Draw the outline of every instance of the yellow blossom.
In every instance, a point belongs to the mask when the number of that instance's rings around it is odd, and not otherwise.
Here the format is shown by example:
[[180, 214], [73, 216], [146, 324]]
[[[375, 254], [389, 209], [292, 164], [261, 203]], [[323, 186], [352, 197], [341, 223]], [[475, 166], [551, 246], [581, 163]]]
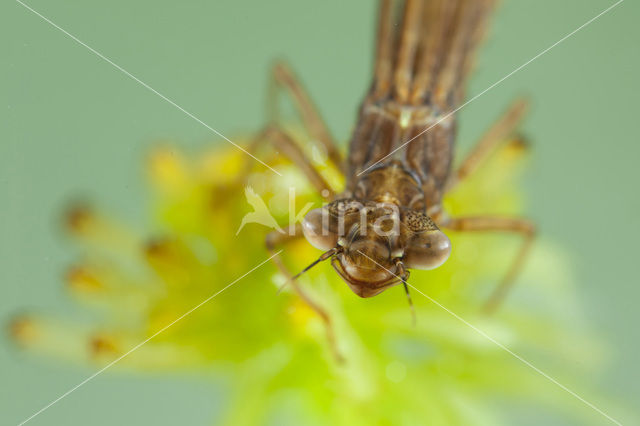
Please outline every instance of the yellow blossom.
[[[319, 317], [288, 288], [276, 293], [284, 279], [272, 264], [265, 264], [201, 306], [197, 306], [269, 257], [263, 243], [268, 228], [250, 222], [236, 235], [242, 217], [249, 211], [244, 189], [249, 185], [265, 202], [281, 227], [288, 225], [287, 189], [294, 184], [298, 209], [310, 202], [321, 203], [296, 167], [271, 154], [270, 164], [282, 172], [283, 177], [248, 162], [244, 154], [232, 148], [216, 147], [192, 158], [166, 145], [153, 150], [146, 167], [155, 197], [150, 216], [156, 232], [147, 237], [84, 204], [70, 208], [65, 225], [83, 254], [66, 275], [67, 289], [79, 303], [100, 314], [95, 324], [31, 314], [14, 319], [11, 332], [17, 342], [28, 349], [77, 362], [105, 365], [149, 338], [153, 338], [123, 358], [113, 368], [159, 371], [216, 369], [229, 378], [230, 406], [218, 421], [231, 425], [267, 424], [285, 418], [303, 424], [366, 425], [428, 424], [432, 425], [479, 424], [496, 425], [503, 421], [497, 398], [543, 406], [575, 415], [579, 419], [593, 419], [594, 412], [461, 320], [467, 321], [511, 350], [531, 360], [571, 388], [591, 396], [582, 375], [599, 364], [603, 350], [586, 331], [574, 293], [565, 252], [548, 240], [539, 240], [525, 272], [507, 303], [494, 317], [481, 315], [480, 306], [506, 269], [517, 247], [514, 237], [451, 234], [454, 249], [450, 260], [438, 270], [412, 272], [411, 283], [438, 304], [413, 291], [418, 321], [415, 327], [400, 286], [368, 300], [355, 297], [328, 264], [319, 265], [300, 278], [300, 283], [335, 320], [337, 346], [347, 361], [339, 365], [331, 355]], [[517, 181], [526, 152], [520, 141], [512, 141], [494, 155], [491, 161], [447, 198], [445, 204], [451, 214], [501, 213], [520, 214], [523, 204]], [[287, 246], [281, 256], [292, 271], [299, 271], [319, 254], [303, 240]], [[338, 187], [341, 183], [334, 170], [324, 167], [321, 172]], [[571, 361], [580, 358], [580, 367]]]

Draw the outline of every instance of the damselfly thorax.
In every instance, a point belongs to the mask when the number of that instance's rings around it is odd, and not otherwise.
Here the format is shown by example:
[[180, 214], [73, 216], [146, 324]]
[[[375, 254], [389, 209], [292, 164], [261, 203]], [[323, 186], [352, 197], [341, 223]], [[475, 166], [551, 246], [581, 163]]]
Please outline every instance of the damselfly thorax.
[[[505, 279], [491, 297], [485, 308], [492, 310], [502, 300], [529, 247], [534, 234], [534, 226], [526, 220], [488, 216], [451, 218], [442, 211], [442, 198], [456, 183], [472, 174], [488, 155], [513, 133], [525, 110], [525, 103], [517, 100], [487, 132], [456, 170], [452, 169], [457, 122], [456, 112], [464, 100], [464, 90], [478, 44], [483, 34], [494, 0], [381, 0], [372, 84], [361, 105], [345, 161], [326, 125], [293, 73], [284, 63], [274, 66], [273, 80], [291, 95], [311, 136], [326, 148], [329, 160], [345, 174], [346, 188], [337, 194], [326, 182], [292, 137], [275, 124], [269, 126], [260, 134], [259, 141], [267, 140], [299, 166], [308, 179], [328, 201], [326, 205], [308, 213], [302, 224], [292, 224], [293, 236], [271, 233], [266, 243], [270, 250], [292, 238], [306, 237], [309, 242], [325, 252], [302, 273], [323, 260], [330, 260], [335, 269], [357, 295], [367, 298], [402, 282], [407, 293], [408, 269], [432, 269], [445, 262], [452, 248], [449, 240], [440, 228], [461, 231], [500, 231], [520, 233], [526, 240]], [[279, 259], [275, 261], [301, 296], [329, 323], [329, 317], [300, 288]]]

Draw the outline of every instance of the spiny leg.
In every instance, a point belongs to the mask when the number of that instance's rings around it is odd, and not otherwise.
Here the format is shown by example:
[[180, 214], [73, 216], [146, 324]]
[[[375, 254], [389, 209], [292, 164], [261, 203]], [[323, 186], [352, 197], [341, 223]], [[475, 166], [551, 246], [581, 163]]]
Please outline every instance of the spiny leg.
[[479, 168], [500, 144], [506, 141], [507, 139], [515, 130], [526, 112], [528, 105], [527, 101], [523, 99], [516, 99], [503, 114], [485, 133], [472, 150], [464, 159], [456, 171], [449, 187], [448, 190], [452, 189], [456, 184], [467, 178]]
[[[294, 275], [289, 271], [282, 261], [279, 256], [274, 256], [272, 260], [281, 273], [284, 275], [287, 281], [298, 295], [321, 319], [324, 322], [328, 344], [333, 355], [338, 362], [343, 362], [344, 360], [337, 347], [333, 325], [331, 318], [327, 311], [320, 306], [301, 288], [298, 282], [294, 279]], [[299, 223], [294, 225], [290, 225], [284, 234], [274, 231], [270, 232], [266, 237], [265, 246], [272, 256], [276, 253], [276, 247], [283, 245], [289, 242], [297, 240], [303, 237], [302, 227]]]
[[451, 218], [445, 221], [441, 226], [457, 231], [490, 231], [516, 233], [523, 236], [523, 241], [517, 254], [499, 285], [493, 291], [483, 307], [483, 311], [488, 314], [495, 312], [507, 295], [520, 271], [529, 252], [536, 234], [536, 228], [534, 224], [528, 220], [519, 218], [487, 217], [478, 216], [480, 217], [471, 217]]
[[[275, 103], [276, 93], [275, 89], [280, 86], [284, 87], [287, 92], [292, 99], [300, 115], [304, 125], [311, 136], [322, 144], [326, 150], [329, 158], [336, 167], [344, 173], [344, 162], [335, 141], [321, 116], [310, 97], [305, 90], [297, 77], [291, 69], [285, 62], [279, 61], [274, 66], [272, 70], [272, 78], [269, 91], [268, 110], [271, 114], [277, 115], [277, 109]], [[277, 117], [272, 115], [271, 120], [274, 123]]]

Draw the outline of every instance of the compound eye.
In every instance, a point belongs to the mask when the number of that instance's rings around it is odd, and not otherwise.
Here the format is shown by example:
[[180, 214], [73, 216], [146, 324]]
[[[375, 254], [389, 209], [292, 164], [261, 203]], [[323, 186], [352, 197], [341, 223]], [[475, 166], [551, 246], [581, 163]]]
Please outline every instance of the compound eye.
[[403, 262], [409, 269], [429, 270], [441, 266], [449, 257], [451, 250], [451, 243], [449, 239], [445, 234], [438, 230], [430, 230], [416, 235], [413, 237], [405, 251]]
[[308, 212], [302, 222], [302, 227], [305, 237], [311, 245], [321, 250], [325, 250], [325, 251], [337, 246], [338, 238], [337, 234], [330, 231], [330, 227], [329, 225], [331, 218], [328, 210], [324, 208], [317, 208]]

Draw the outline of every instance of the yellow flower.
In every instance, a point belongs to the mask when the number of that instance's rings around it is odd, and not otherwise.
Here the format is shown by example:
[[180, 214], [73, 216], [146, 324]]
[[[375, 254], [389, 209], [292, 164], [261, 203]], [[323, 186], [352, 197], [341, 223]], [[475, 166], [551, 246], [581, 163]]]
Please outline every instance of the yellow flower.
[[[530, 360], [569, 387], [583, 394], [587, 385], [579, 378], [599, 363], [603, 350], [586, 332], [575, 297], [564, 251], [541, 238], [515, 291], [498, 314], [490, 318], [480, 315], [480, 306], [515, 254], [517, 241], [511, 237], [484, 235], [451, 235], [454, 250], [449, 261], [438, 270], [412, 273], [411, 283], [437, 303], [413, 291], [418, 321], [414, 328], [401, 287], [367, 300], [355, 297], [327, 264], [319, 265], [300, 278], [300, 283], [331, 315], [336, 326], [336, 343], [347, 362], [336, 364], [327, 345], [321, 320], [288, 288], [276, 294], [284, 279], [270, 263], [262, 266], [204, 304], [200, 304], [269, 257], [263, 243], [268, 228], [250, 222], [236, 235], [242, 217], [251, 210], [244, 199], [246, 185], [262, 198], [281, 226], [287, 226], [287, 189], [294, 183], [298, 209], [310, 202], [321, 203], [295, 166], [277, 159], [270, 162], [282, 172], [282, 178], [263, 168], [249, 166], [243, 152], [219, 146], [190, 159], [176, 149], [165, 146], [152, 151], [146, 168], [155, 194], [152, 212], [154, 235], [145, 236], [84, 205], [73, 206], [67, 215], [66, 227], [83, 254], [66, 276], [67, 289], [79, 303], [101, 314], [97, 323], [29, 315], [16, 318], [11, 327], [15, 340], [26, 348], [70, 360], [103, 365], [126, 354], [114, 367], [145, 370], [215, 369], [228, 376], [232, 403], [220, 422], [231, 425], [262, 424], [286, 418], [304, 424], [368, 425], [401, 424], [498, 424], [503, 420], [497, 398], [520, 400], [592, 419], [594, 412], [464, 322], [468, 322], [508, 348]], [[526, 153], [519, 141], [511, 141], [472, 179], [448, 197], [445, 204], [451, 214], [520, 213], [522, 202], [517, 179]], [[282, 256], [293, 272], [300, 270], [318, 256], [318, 252], [303, 241], [287, 246]], [[330, 182], [340, 185], [334, 170], [322, 169]], [[149, 341], [132, 352], [128, 351], [151, 337]]]

